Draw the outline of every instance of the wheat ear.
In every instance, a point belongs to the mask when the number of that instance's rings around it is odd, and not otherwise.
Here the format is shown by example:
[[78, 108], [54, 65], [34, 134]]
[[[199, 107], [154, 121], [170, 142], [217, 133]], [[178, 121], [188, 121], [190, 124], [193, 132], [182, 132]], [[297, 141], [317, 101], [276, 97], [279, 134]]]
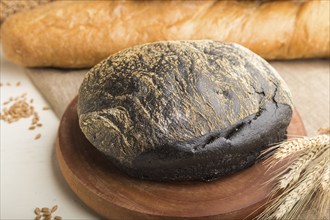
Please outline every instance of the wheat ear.
[[278, 162], [291, 155], [299, 152], [299, 157], [297, 157], [286, 167], [269, 181], [275, 184], [270, 195], [279, 195], [271, 199], [266, 208], [256, 219], [283, 219], [287, 220], [304, 219], [329, 219], [330, 191], [329, 179], [330, 177], [330, 142], [329, 135], [320, 135], [310, 138], [305, 137], [300, 139], [290, 140], [279, 145], [268, 151], [275, 151], [274, 155], [268, 160], [273, 161], [267, 165], [272, 166], [278, 163]]
[[276, 219], [280, 219], [282, 218], [293, 210], [295, 206], [298, 208], [304, 204], [300, 202], [306, 199], [304, 197], [308, 196], [310, 194], [315, 192], [321, 181], [322, 174], [324, 173], [327, 160], [322, 160], [316, 165], [315, 165], [313, 170], [309, 172], [306, 172], [301, 179], [297, 183], [287, 194], [282, 200], [276, 211], [275, 210], [274, 215]]
[[295, 183], [299, 178], [301, 174], [311, 162], [315, 159], [327, 149], [327, 144], [322, 142], [318, 142], [320, 143], [318, 144], [312, 148], [310, 150], [308, 153], [304, 154], [293, 162], [290, 166], [288, 171], [285, 170], [278, 175], [278, 182], [277, 187], [278, 185], [279, 189], [283, 189]]
[[319, 135], [315, 137], [306, 137], [295, 139], [290, 140], [283, 143], [277, 146], [278, 149], [276, 151], [274, 155], [274, 158], [278, 159], [282, 159], [294, 153], [296, 153], [300, 151], [308, 149], [312, 150], [315, 148], [320, 147], [319, 144], [325, 145], [329, 144], [330, 139], [328, 135]]

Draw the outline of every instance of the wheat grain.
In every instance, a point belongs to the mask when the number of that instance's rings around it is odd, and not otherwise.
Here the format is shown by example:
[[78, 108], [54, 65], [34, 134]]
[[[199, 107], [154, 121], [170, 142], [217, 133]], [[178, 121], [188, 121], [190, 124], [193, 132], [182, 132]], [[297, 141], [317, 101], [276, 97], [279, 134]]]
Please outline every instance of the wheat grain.
[[47, 211], [43, 212], [43, 217], [51, 216], [51, 212], [50, 211]]
[[34, 130], [36, 127], [33, 125], [28, 128], [30, 130]]
[[37, 118], [33, 117], [35, 118], [32, 118], [32, 125], [36, 125], [38, 122]]
[[44, 219], [42, 220], [51, 220], [52, 216], [50, 215], [48, 216], [44, 216]]
[[44, 206], [41, 210], [42, 213], [47, 212], [51, 211], [48, 209], [50, 208], [45, 207]]
[[35, 212], [36, 215], [40, 215], [41, 210], [39, 209], [41, 208], [35, 208], [34, 212]]
[[[52, 213], [56, 212], [58, 208], [58, 205], [53, 206], [51, 209], [50, 209], [46, 207], [41, 208], [43, 209], [37, 208], [36, 207], [34, 211], [36, 215], [35, 218], [35, 219], [40, 220], [43, 216], [43, 220], [51, 220], [52, 218]], [[55, 215], [54, 220], [62, 220], [62, 217], [58, 216], [56, 216]]]
[[41, 134], [40, 133], [36, 135], [34, 139], [36, 140], [41, 138]]
[[34, 112], [31, 107], [26, 101], [22, 100], [17, 100], [19, 101], [15, 101], [9, 108], [4, 108], [3, 111], [3, 116], [1, 119], [9, 123], [16, 121], [17, 121], [22, 118], [26, 118], [31, 116], [33, 113]]
[[58, 206], [56, 205], [52, 207], [51, 212], [52, 213], [54, 213], [58, 208]]

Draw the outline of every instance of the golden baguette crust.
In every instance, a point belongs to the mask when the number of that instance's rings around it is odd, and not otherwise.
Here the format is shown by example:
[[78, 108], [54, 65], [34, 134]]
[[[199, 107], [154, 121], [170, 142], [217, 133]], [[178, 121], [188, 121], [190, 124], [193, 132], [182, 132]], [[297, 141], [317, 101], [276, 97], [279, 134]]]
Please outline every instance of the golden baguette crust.
[[163, 40], [190, 40], [207, 39], [239, 43], [252, 50], [266, 59], [287, 59], [321, 57], [329, 57], [329, 19], [330, 1], [313, 1], [301, 2], [297, 1], [269, 2], [264, 3], [248, 1], [156, 1], [149, 2], [143, 1], [59, 1], [47, 4], [26, 12], [19, 13], [12, 16], [5, 21], [2, 28], [2, 44], [4, 53], [7, 58], [15, 63], [28, 67], [43, 66], [49, 66], [71, 68], [91, 67], [111, 54], [128, 47], [138, 44]]

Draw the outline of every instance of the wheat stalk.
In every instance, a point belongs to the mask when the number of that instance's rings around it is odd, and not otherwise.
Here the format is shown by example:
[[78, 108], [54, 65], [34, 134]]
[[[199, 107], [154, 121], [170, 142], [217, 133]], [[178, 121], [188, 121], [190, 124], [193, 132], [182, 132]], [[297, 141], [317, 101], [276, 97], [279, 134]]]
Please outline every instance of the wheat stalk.
[[327, 149], [327, 144], [326, 144], [322, 142], [318, 142], [320, 143], [318, 144], [309, 150], [311, 151], [305, 154], [304, 154], [293, 162], [290, 166], [290, 170], [281, 172], [278, 174], [279, 178], [278, 185], [279, 189], [283, 189], [295, 183], [299, 178], [301, 174], [306, 168], [309, 164], [311, 162], [321, 154]]
[[328, 164], [326, 168], [325, 172], [322, 176], [321, 184], [322, 188], [325, 192], [329, 192], [330, 190], [330, 164]]
[[274, 166], [284, 159], [293, 154], [299, 152], [300, 156], [295, 158], [290, 164], [276, 175], [269, 182], [275, 182], [271, 195], [280, 194], [272, 199], [266, 208], [256, 219], [283, 219], [287, 220], [292, 219], [329, 219], [330, 191], [330, 140], [329, 135], [319, 135], [315, 137], [306, 137], [298, 139], [290, 140], [268, 150], [265, 154], [275, 151], [272, 157], [267, 160], [270, 167]]

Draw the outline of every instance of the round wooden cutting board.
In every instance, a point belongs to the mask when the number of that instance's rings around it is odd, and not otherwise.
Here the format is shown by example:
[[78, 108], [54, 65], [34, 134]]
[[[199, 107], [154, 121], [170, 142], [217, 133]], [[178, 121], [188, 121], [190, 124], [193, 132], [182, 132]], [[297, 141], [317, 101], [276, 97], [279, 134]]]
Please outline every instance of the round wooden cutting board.
[[[79, 127], [77, 112], [77, 98], [75, 98], [69, 106], [63, 116], [60, 124], [56, 147], [57, 158], [62, 174], [72, 189], [84, 203], [105, 218], [118, 220], [159, 219], [219, 219], [223, 220], [242, 219], [250, 219], [257, 214], [266, 201], [272, 186], [271, 183], [265, 184], [276, 172], [276, 167], [267, 171], [264, 163], [260, 162], [247, 169], [232, 175], [210, 182], [181, 182], [169, 183], [146, 181], [132, 178], [120, 172], [100, 153], [92, 146], [84, 136]], [[307, 135], [298, 112], [295, 112], [287, 133], [293, 136]]]

